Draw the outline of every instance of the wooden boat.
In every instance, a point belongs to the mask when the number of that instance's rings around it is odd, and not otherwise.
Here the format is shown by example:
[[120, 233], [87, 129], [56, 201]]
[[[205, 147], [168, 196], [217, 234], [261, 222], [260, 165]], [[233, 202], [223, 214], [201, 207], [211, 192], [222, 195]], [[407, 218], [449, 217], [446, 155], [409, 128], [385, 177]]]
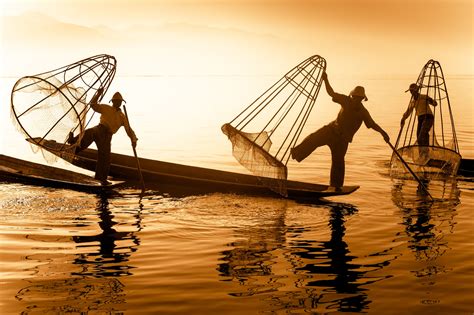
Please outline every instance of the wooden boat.
[[[178, 164], [143, 158], [139, 158], [142, 173], [147, 189], [157, 189], [161, 191], [186, 194], [217, 192], [254, 194], [259, 195], [277, 195], [262, 184], [258, 177], [251, 175]], [[349, 194], [357, 190], [360, 186], [344, 186], [340, 191], [336, 191], [327, 185], [309, 183], [289, 180], [287, 184], [288, 197], [294, 199], [311, 199], [332, 196]], [[110, 176], [126, 180], [130, 183], [139, 183], [139, 176], [135, 157], [116, 153], [111, 153], [111, 159]], [[95, 170], [97, 155], [97, 150], [87, 149], [72, 157], [71, 164], [89, 170]], [[64, 148], [64, 144], [49, 140], [41, 140], [41, 147], [48, 150], [54, 154], [58, 152], [59, 147]], [[39, 143], [40, 139], [31, 139], [31, 143]]]
[[463, 158], [461, 161], [460, 166], [458, 171], [458, 175], [460, 176], [467, 177], [474, 177], [474, 159], [467, 159]]
[[111, 183], [107, 185], [102, 185], [101, 182], [89, 176], [71, 171], [27, 161], [3, 155], [0, 155], [0, 178], [6, 179], [9, 181], [21, 182], [31, 184], [53, 187], [57, 187], [87, 191], [99, 191], [115, 187], [123, 183], [123, 181], [111, 181]]

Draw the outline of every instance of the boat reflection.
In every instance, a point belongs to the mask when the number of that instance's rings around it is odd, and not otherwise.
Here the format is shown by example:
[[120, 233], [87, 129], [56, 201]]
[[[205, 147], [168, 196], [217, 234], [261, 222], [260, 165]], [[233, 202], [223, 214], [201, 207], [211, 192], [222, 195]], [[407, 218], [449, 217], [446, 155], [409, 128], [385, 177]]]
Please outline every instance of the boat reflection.
[[[328, 212], [329, 241], [314, 239], [313, 235], [321, 234], [322, 227], [296, 224], [285, 217], [286, 209], [282, 209], [279, 215], [274, 217], [271, 225], [267, 224], [238, 232], [247, 236], [247, 240], [227, 245], [232, 248], [222, 252], [222, 263], [218, 265], [219, 274], [226, 281], [238, 282], [242, 287], [238, 292], [229, 292], [234, 296], [246, 296], [258, 294], [266, 294], [265, 299], [269, 301], [273, 311], [282, 310], [288, 312], [296, 311], [313, 312], [360, 312], [367, 311], [371, 302], [368, 286], [373, 283], [391, 277], [390, 275], [381, 275], [380, 270], [389, 265], [397, 256], [387, 254], [387, 251], [370, 254], [370, 259], [359, 257], [352, 253], [344, 239], [346, 229], [345, 224], [347, 218], [357, 213], [357, 208], [350, 204], [336, 203], [327, 203], [312, 206]], [[327, 238], [327, 233], [319, 237]]]
[[[131, 275], [133, 267], [129, 265], [129, 258], [138, 248], [140, 241], [135, 232], [120, 232], [116, 230], [117, 223], [111, 210], [109, 201], [116, 196], [105, 193], [97, 195], [96, 212], [99, 220], [97, 220], [100, 233], [88, 236], [80, 235], [69, 237], [59, 237], [58, 241], [69, 245], [72, 240], [76, 245], [73, 249], [58, 253], [51, 253], [50, 249], [39, 257], [32, 257], [27, 259], [39, 261], [39, 265], [34, 268], [35, 277], [28, 281], [29, 285], [21, 289], [15, 298], [25, 304], [24, 313], [34, 312], [39, 314], [60, 313], [87, 313], [91, 312], [106, 313], [124, 312], [126, 300], [125, 289], [119, 277]], [[87, 213], [81, 218], [76, 218], [80, 223], [76, 223], [74, 228], [69, 228], [77, 233], [87, 231], [84, 227], [91, 228], [90, 224], [85, 224]], [[134, 216], [133, 226], [140, 227], [140, 211], [142, 207], [140, 202], [138, 214]], [[51, 239], [44, 240], [50, 243]], [[41, 241], [38, 236], [34, 237]]]

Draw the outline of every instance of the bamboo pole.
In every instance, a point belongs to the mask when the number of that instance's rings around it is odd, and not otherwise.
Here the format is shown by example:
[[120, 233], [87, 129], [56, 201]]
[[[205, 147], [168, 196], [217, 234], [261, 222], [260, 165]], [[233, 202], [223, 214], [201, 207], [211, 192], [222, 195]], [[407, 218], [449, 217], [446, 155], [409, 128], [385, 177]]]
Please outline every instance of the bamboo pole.
[[398, 152], [394, 146], [389, 142], [387, 142], [393, 151], [397, 156], [403, 164], [420, 185], [428, 195], [433, 202], [434, 200], [434, 199], [431, 195], [426, 187], [418, 177], [412, 170], [406, 162]]
[[[139, 174], [140, 179], [142, 188], [142, 195], [145, 191], [145, 185], [143, 175], [141, 169], [140, 163], [136, 150], [136, 149], [132, 144], [132, 147], [136, 161], [137, 167]], [[125, 105], [123, 105], [125, 115], [129, 125], [130, 127], [130, 123]]]

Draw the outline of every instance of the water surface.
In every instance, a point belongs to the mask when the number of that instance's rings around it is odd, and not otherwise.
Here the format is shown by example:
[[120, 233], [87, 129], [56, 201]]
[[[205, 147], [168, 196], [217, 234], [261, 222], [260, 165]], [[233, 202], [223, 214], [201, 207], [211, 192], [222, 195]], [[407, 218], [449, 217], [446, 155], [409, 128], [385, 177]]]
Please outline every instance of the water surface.
[[[438, 199], [432, 203], [413, 180], [395, 181], [388, 176], [390, 149], [378, 134], [362, 126], [346, 156], [346, 184], [362, 186], [352, 195], [302, 202], [277, 198], [230, 194], [177, 195], [169, 191], [148, 191], [142, 198], [134, 188], [117, 189], [107, 194], [95, 194], [4, 182], [0, 182], [0, 301], [2, 314], [89, 313], [174, 314], [336, 313], [341, 312], [384, 314], [416, 313], [437, 314], [469, 314], [473, 312], [474, 298], [473, 228], [474, 182], [466, 180], [428, 183], [430, 193]], [[139, 138], [138, 152], [141, 156], [173, 162], [241, 172], [246, 172], [232, 159], [230, 143], [218, 128], [262, 92], [275, 78], [261, 77], [185, 78], [117, 78], [116, 84], [123, 87], [130, 103], [127, 108]], [[387, 80], [362, 80], [370, 96], [367, 106], [373, 117], [395, 139], [397, 134], [400, 116], [408, 101], [405, 89], [411, 78]], [[450, 78], [448, 82], [461, 151], [464, 157], [474, 158], [472, 99], [472, 79]], [[289, 162], [290, 178], [327, 184], [330, 164], [329, 150], [322, 148], [302, 163]], [[34, 154], [9, 122], [8, 111], [2, 106], [2, 153], [43, 163], [42, 155]], [[324, 94], [315, 115], [304, 134], [333, 119], [338, 110]], [[124, 131], [119, 131], [112, 144], [115, 152], [132, 154]], [[338, 80], [332, 83], [336, 91], [350, 90], [355, 80]], [[79, 170], [60, 162], [56, 166]], [[9, 92], [2, 90], [2, 100]], [[4, 79], [6, 86], [13, 80]]]

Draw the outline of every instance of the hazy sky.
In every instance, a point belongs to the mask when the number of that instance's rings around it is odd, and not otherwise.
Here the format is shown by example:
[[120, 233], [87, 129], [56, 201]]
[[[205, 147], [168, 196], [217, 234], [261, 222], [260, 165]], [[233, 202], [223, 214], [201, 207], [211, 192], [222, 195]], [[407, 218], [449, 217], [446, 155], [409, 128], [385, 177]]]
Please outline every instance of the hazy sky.
[[312, 1], [288, 0], [230, 0], [210, 1], [188, 0], [135, 1], [99, 0], [0, 0], [1, 75], [24, 75], [25, 71], [38, 72], [99, 53], [106, 53], [116, 56], [119, 62], [119, 74], [280, 74], [311, 55], [318, 54], [327, 59], [329, 72], [344, 75], [386, 75], [411, 74], [416, 76], [428, 59], [438, 60], [447, 74], [474, 74], [473, 61], [473, 0], [316, 0]]

